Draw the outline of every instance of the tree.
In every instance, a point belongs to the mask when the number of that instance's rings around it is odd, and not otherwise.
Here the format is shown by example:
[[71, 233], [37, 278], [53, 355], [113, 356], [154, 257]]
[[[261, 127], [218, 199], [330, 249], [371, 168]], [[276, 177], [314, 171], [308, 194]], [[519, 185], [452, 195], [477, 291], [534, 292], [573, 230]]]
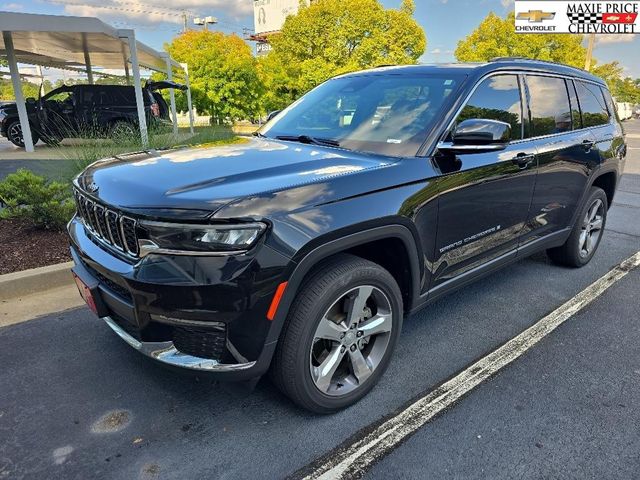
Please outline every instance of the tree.
[[266, 58], [261, 59], [259, 71], [267, 92], [264, 100], [265, 110], [271, 110], [283, 107], [307, 91], [331, 77], [339, 74], [386, 64], [414, 64], [426, 49], [426, 34], [413, 17], [415, 6], [413, 0], [403, 0], [399, 9], [385, 9], [378, 0], [318, 0], [307, 7], [303, 1], [297, 15], [287, 17], [280, 34], [271, 37], [272, 50]]
[[[219, 122], [230, 120], [249, 118], [259, 113], [260, 108], [259, 101], [263, 90], [257, 74], [256, 61], [249, 46], [238, 36], [234, 34], [229, 35], [219, 32], [190, 30], [174, 38], [165, 48], [176, 61], [188, 64], [193, 103], [198, 111], [210, 115]], [[184, 94], [177, 94], [177, 105], [183, 112], [187, 109]]]
[[456, 58], [461, 61], [472, 62], [483, 62], [495, 57], [523, 57], [562, 63], [582, 68], [585, 66], [586, 48], [582, 45], [583, 35], [565, 34], [523, 34], [515, 32], [515, 13], [511, 12], [504, 19], [491, 11], [487, 16], [471, 34], [459, 41], [455, 53]]
[[[5, 101], [15, 101], [15, 96], [11, 80], [7, 79], [0, 79], [0, 100]], [[21, 82], [23, 95], [25, 99], [31, 97], [38, 98], [40, 85], [35, 83], [22, 80]], [[45, 81], [45, 88], [52, 85], [49, 81]]]
[[624, 68], [616, 61], [608, 63], [594, 66], [591, 71], [593, 74], [602, 78], [606, 81], [613, 96], [618, 102], [640, 103], [640, 85], [630, 77], [623, 77]]

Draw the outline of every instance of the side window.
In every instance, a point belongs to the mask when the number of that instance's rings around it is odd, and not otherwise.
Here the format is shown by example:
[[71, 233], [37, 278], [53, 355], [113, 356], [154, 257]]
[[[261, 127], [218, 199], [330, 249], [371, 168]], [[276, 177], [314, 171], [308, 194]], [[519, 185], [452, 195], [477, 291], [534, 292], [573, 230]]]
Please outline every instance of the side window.
[[600, 88], [596, 85], [579, 81], [575, 81], [576, 88], [582, 114], [583, 127], [592, 127], [609, 123], [609, 115], [605, 101]]
[[567, 132], [572, 130], [572, 117], [566, 85], [564, 79], [555, 77], [551, 77], [528, 75], [526, 78], [529, 94], [529, 99], [531, 118], [531, 136], [535, 137], [559, 133]]
[[485, 119], [498, 120], [511, 124], [512, 129], [511, 134], [512, 141], [522, 139], [522, 114], [521, 99], [518, 78], [514, 75], [497, 75], [486, 79], [479, 85], [456, 120], [458, 122], [469, 119]]
[[574, 82], [570, 80], [567, 80], [566, 83], [569, 93], [571, 108], [571, 115], [573, 123], [573, 130], [577, 130], [582, 128], [582, 122], [579, 105], [575, 88]]
[[619, 121], [620, 121], [618, 116], [617, 107], [611, 95], [611, 94], [607, 88], [601, 87], [601, 90], [605, 99], [605, 102], [608, 108], [610, 115], [612, 115]]

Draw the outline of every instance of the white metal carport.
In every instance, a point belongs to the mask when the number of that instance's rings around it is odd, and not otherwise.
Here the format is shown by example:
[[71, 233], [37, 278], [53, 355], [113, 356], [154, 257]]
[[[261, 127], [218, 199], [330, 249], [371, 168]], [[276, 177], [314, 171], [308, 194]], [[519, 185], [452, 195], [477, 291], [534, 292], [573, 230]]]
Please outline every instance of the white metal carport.
[[[191, 130], [193, 134], [193, 118], [187, 65], [176, 62], [163, 52], [159, 52], [136, 40], [134, 29], [116, 29], [93, 17], [82, 17], [0, 12], [0, 30], [2, 34], [0, 41], [0, 57], [6, 57], [9, 65], [26, 151], [30, 152], [34, 150], [24, 96], [22, 92], [18, 64], [30, 64], [86, 72], [89, 83], [93, 82], [94, 68], [115, 69], [124, 69], [128, 78], [131, 71], [137, 106], [139, 127], [143, 145], [148, 145], [147, 125], [144, 107], [140, 73], [140, 67], [166, 74], [170, 81], [173, 77], [173, 68], [182, 71], [185, 79]], [[177, 133], [177, 118], [174, 92], [171, 88], [170, 94], [173, 129]]]

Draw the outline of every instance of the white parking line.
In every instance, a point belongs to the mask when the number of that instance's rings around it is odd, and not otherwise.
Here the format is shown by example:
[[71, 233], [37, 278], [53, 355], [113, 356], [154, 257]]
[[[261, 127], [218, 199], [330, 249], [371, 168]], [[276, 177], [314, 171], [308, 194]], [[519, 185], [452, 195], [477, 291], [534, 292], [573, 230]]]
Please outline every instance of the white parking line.
[[610, 287], [640, 265], [640, 251], [621, 263], [555, 310], [493, 352], [484, 357], [439, 387], [422, 397], [406, 408], [350, 444], [344, 445], [326, 456], [316, 464], [310, 466], [311, 471], [304, 469], [300, 472], [304, 479], [345, 479], [361, 477], [368, 467], [390, 452], [401, 442], [428, 422], [437, 414], [451, 405], [471, 390], [522, 355], [559, 326], [601, 295]]

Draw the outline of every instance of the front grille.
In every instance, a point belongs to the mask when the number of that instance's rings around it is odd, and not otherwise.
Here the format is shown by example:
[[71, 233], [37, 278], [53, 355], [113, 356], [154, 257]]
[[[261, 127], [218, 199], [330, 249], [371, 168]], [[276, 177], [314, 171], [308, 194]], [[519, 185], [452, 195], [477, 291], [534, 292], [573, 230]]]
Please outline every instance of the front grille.
[[98, 203], [82, 193], [78, 190], [74, 190], [74, 194], [78, 213], [84, 224], [91, 232], [96, 237], [102, 241], [131, 256], [137, 257], [139, 253], [136, 230], [136, 221], [109, 207]]
[[176, 348], [182, 353], [202, 358], [218, 360], [222, 360], [225, 350], [226, 340], [226, 333], [225, 324], [220, 324], [207, 328], [181, 327], [175, 327], [173, 334], [173, 341]]

